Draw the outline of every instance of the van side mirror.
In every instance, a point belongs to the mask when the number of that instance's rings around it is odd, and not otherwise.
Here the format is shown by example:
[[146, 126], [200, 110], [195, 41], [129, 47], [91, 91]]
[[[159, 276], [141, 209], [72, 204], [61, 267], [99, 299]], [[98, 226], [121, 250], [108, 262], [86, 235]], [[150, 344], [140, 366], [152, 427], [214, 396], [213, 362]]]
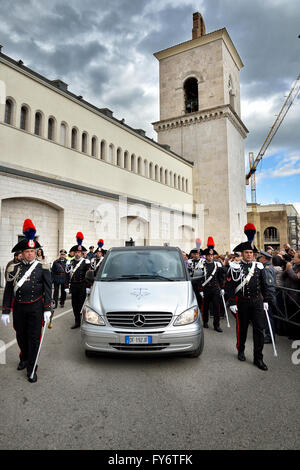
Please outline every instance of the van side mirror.
[[95, 278], [95, 274], [94, 271], [90, 270], [88, 270], [85, 275], [85, 280], [91, 283], [93, 283]]

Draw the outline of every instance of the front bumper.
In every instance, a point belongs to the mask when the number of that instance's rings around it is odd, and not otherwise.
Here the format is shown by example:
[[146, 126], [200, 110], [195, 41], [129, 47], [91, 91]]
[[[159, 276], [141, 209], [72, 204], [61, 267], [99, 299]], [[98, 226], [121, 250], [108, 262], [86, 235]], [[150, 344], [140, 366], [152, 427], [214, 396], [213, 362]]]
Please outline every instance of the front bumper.
[[[187, 353], [195, 351], [200, 345], [203, 333], [202, 324], [198, 321], [186, 326], [169, 326], [163, 329], [148, 329], [143, 328], [129, 329], [113, 328], [109, 326], [103, 327], [89, 324], [83, 321], [81, 327], [81, 337], [83, 346], [85, 350], [105, 353], [132, 354], [166, 354]], [[126, 344], [125, 339], [126, 336], [151, 336], [151, 344]]]

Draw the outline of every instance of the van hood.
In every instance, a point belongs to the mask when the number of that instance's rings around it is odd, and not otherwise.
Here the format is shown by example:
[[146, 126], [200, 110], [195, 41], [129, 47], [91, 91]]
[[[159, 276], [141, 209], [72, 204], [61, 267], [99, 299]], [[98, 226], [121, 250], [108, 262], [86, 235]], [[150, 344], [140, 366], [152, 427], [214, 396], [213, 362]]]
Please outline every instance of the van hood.
[[188, 281], [158, 282], [138, 282], [140, 281], [131, 282], [121, 281], [109, 282], [95, 281], [92, 288], [89, 298], [87, 300], [88, 305], [100, 314], [104, 314], [115, 311], [134, 312], [152, 311], [163, 312], [170, 312], [174, 315], [178, 315], [192, 306], [197, 304], [190, 280]]

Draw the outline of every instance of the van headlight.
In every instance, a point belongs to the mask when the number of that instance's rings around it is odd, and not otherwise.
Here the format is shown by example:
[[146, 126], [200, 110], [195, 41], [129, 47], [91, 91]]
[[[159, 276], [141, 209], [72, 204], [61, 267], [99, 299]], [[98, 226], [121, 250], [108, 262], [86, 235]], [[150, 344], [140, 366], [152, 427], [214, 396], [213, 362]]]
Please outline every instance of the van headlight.
[[105, 326], [105, 322], [103, 318], [97, 313], [87, 306], [85, 307], [84, 307], [82, 312], [83, 314], [84, 321], [88, 323], [96, 325]]
[[197, 307], [192, 307], [184, 312], [178, 316], [174, 323], [174, 326], [179, 326], [186, 325], [192, 323], [196, 321], [198, 317], [198, 312], [199, 312]]

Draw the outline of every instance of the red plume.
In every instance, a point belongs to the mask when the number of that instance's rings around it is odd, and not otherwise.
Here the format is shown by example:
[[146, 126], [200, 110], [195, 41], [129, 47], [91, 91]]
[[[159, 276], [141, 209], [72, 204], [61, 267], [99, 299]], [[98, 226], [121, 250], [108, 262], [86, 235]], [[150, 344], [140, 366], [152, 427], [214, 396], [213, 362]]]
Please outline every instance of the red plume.
[[209, 237], [208, 236], [207, 247], [214, 247], [215, 245], [213, 238], [214, 237], [209, 236], [211, 237]]
[[82, 241], [84, 237], [82, 232], [77, 232], [76, 237], [77, 238], [81, 239]]
[[247, 223], [244, 228], [244, 233], [249, 230], [254, 230], [256, 233], [256, 229], [255, 226], [251, 223]]
[[30, 220], [32, 219], [26, 219], [23, 224], [23, 233], [27, 231], [28, 230], [36, 230], [36, 229], [32, 221]]

